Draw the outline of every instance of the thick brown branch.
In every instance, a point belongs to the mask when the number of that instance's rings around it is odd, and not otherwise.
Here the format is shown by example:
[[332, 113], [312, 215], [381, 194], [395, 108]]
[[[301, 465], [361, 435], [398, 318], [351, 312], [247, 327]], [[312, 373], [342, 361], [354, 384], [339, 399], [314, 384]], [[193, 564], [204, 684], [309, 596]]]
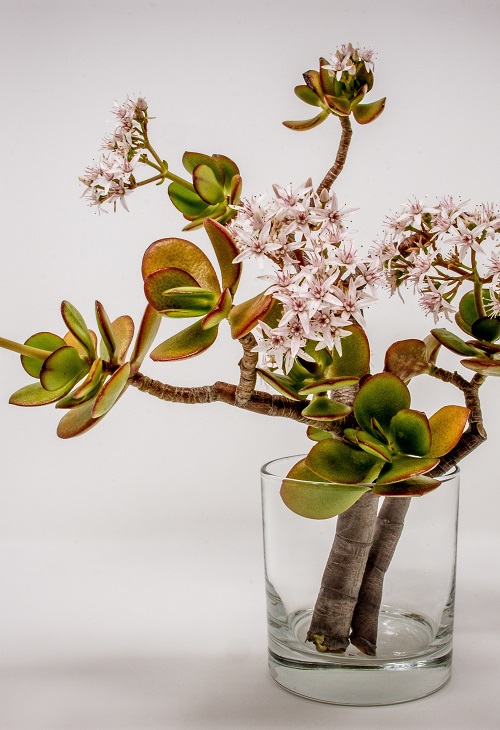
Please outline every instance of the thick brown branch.
[[258, 353], [253, 351], [257, 343], [254, 336], [251, 332], [238, 340], [243, 348], [243, 355], [239, 363], [240, 371], [240, 379], [236, 390], [235, 399], [235, 405], [242, 408], [250, 399], [256, 384], [256, 369], [258, 361]]
[[324, 573], [321, 586], [314, 610], [307, 639], [315, 644], [319, 652], [344, 652], [348, 645], [352, 617], [374, 533], [378, 498], [369, 490], [348, 510], [341, 514], [338, 518], [335, 538]]
[[[405, 517], [411, 502], [411, 498], [385, 498], [379, 513], [374, 537], [353, 617], [351, 641], [359, 650], [369, 655], [376, 655], [376, 649], [379, 611], [382, 599], [383, 583], [385, 574], [388, 569], [404, 526]], [[470, 411], [468, 428], [456, 446], [440, 460], [440, 464], [430, 473], [437, 478], [444, 475], [461, 460], [487, 439], [483, 423], [478, 390], [484, 380], [483, 376], [475, 375], [470, 383], [458, 373], [451, 373], [440, 368], [435, 368], [432, 375], [443, 381], [453, 384], [463, 392], [466, 405]]]
[[338, 150], [334, 164], [327, 173], [317, 189], [317, 193], [319, 196], [323, 189], [329, 190], [343, 169], [346, 159], [352, 135], [352, 129], [348, 115], [339, 117], [342, 128], [342, 132]]
[[[259, 391], [253, 391], [245, 404], [239, 405], [236, 398], [237, 385], [219, 381], [209, 386], [185, 387], [172, 386], [150, 378], [138, 372], [131, 380], [131, 384], [139, 390], [162, 400], [186, 404], [202, 404], [216, 402], [222, 402], [259, 414], [287, 418], [309, 425], [324, 429], [326, 425], [322, 422], [317, 422], [302, 416], [302, 410], [307, 405], [308, 401], [295, 401], [278, 395], [274, 395]], [[336, 422], [332, 423], [332, 431], [335, 426]]]

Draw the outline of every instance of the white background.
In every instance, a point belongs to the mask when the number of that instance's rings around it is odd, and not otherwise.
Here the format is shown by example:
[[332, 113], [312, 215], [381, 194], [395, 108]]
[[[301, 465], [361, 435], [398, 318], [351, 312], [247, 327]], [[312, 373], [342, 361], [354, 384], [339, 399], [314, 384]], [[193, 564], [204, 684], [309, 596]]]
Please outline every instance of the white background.
[[[244, 413], [223, 405], [185, 406], [162, 403], [131, 389], [98, 428], [68, 443], [54, 436], [59, 414], [51, 407], [27, 410], [6, 405], [10, 394], [27, 382], [17, 356], [3, 351], [1, 357], [0, 610], [0, 730], [156, 730], [160, 728], [439, 727], [493, 727], [498, 701], [499, 598], [498, 542], [498, 384], [494, 378], [484, 386], [484, 415], [490, 441], [463, 466], [455, 672], [451, 683], [440, 694], [409, 705], [371, 710], [319, 706], [279, 691], [267, 676], [258, 468], [264, 461], [309, 448], [301, 426]], [[333, 119], [307, 134], [296, 134], [280, 126], [283, 119], [304, 119], [310, 110], [292, 94], [304, 70], [317, 67], [318, 59], [348, 40], [376, 49], [376, 81], [370, 98], [388, 97], [386, 112], [373, 124], [355, 129], [347, 166], [336, 187], [340, 202], [361, 209], [352, 217], [357, 240], [367, 246], [380, 233], [383, 219], [410, 196], [454, 194], [474, 202], [500, 200], [499, 75], [498, 41], [500, 4], [494, 1], [313, 2], [185, 2], [37, 2], [0, 1], [2, 266], [0, 272], [0, 334], [21, 341], [40, 329], [64, 333], [58, 305], [69, 298], [91, 322], [95, 298], [103, 302], [112, 318], [128, 312], [138, 323], [144, 306], [140, 265], [143, 250], [155, 239], [182, 234], [183, 218], [168, 204], [166, 187], [141, 189], [128, 198], [130, 210], [99, 216], [85, 205], [77, 178], [96, 155], [102, 136], [111, 130], [111, 102], [140, 92], [150, 103], [152, 141], [174, 171], [182, 174], [181, 157], [185, 149], [229, 155], [241, 166], [246, 194], [265, 192], [273, 182], [301, 184], [310, 174], [317, 183], [333, 161], [340, 130]], [[190, 385], [237, 379], [238, 348], [223, 326], [218, 342], [207, 354], [181, 365], [144, 364], [146, 373], [170, 383]], [[408, 294], [407, 303], [382, 301], [368, 314], [374, 371], [381, 369], [387, 344], [402, 337], [424, 337], [432, 325]], [[416, 381], [413, 406], [431, 413], [446, 402], [461, 402], [454, 390]], [[257, 293], [256, 268], [248, 265], [241, 297]], [[187, 235], [209, 253], [203, 233]], [[176, 326], [166, 320], [160, 333], [167, 336]]]

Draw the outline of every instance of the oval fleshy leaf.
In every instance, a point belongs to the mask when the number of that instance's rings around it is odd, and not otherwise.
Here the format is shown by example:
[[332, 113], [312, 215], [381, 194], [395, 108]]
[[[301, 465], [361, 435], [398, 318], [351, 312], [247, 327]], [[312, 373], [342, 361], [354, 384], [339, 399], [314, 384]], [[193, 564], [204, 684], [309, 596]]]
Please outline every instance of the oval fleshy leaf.
[[319, 428], [312, 426], [308, 426], [307, 429], [306, 434], [309, 439], [316, 442], [319, 442], [326, 439], [332, 438], [332, 433], [329, 431], [325, 431]]
[[327, 519], [342, 513], [355, 503], [370, 487], [349, 487], [332, 484], [321, 479], [307, 468], [304, 459], [295, 465], [283, 481], [280, 492], [281, 497], [286, 506], [294, 513], [310, 519]]
[[225, 198], [223, 201], [215, 205], [208, 205], [203, 214], [197, 218], [191, 219], [189, 223], [183, 227], [182, 231], [188, 231], [195, 230], [202, 227], [206, 219], [209, 218], [220, 221], [227, 220], [235, 214], [234, 210], [228, 208], [228, 202]]
[[469, 409], [462, 406], [452, 405], [448, 405], [440, 409], [428, 419], [431, 431], [431, 446], [427, 455], [430, 457], [441, 457], [448, 453], [458, 442], [462, 435], [469, 416]]
[[378, 485], [390, 484], [396, 482], [405, 481], [413, 477], [418, 476], [433, 469], [439, 462], [439, 458], [424, 458], [402, 455], [398, 455], [393, 458], [392, 463], [385, 465], [376, 481]]
[[131, 366], [131, 376], [135, 375], [139, 370], [157, 334], [161, 321], [161, 317], [152, 306], [148, 304], [145, 310], [137, 335], [130, 362]]
[[221, 271], [221, 281], [223, 289], [229, 289], [233, 297], [237, 289], [241, 274], [242, 268], [241, 264], [234, 264], [233, 261], [239, 252], [227, 229], [217, 222], [211, 219], [207, 219], [204, 223], [205, 229], [210, 239], [216, 255]]
[[306, 458], [306, 466], [324, 479], [339, 484], [350, 484], [348, 485], [367, 483], [376, 467], [385, 463], [379, 459], [351, 445], [337, 439], [328, 439], [315, 444]]
[[[65, 341], [57, 335], [49, 332], [41, 332], [33, 335], [26, 340], [25, 345], [45, 351], [52, 352], [66, 345]], [[40, 373], [44, 360], [21, 355], [21, 363], [26, 372], [31, 376], [35, 378], [39, 378]]]
[[212, 168], [204, 164], [200, 164], [193, 170], [193, 184], [198, 195], [209, 204], [214, 205], [221, 202], [224, 198], [223, 182], [221, 183], [217, 178]]
[[[64, 343], [67, 345], [72, 347], [77, 350], [78, 354], [84, 359], [88, 358], [88, 353], [87, 349], [83, 346], [79, 339], [78, 340], [70, 330], [64, 336]], [[98, 344], [97, 337], [96, 333], [92, 330], [88, 329], [93, 343], [95, 353], [97, 353], [97, 348]]]
[[[494, 342], [500, 338], [500, 317], [481, 317], [471, 325], [471, 330], [472, 334], [475, 338], [484, 340], [488, 342]], [[467, 355], [471, 353], [463, 353]]]
[[353, 107], [352, 112], [354, 117], [359, 124], [366, 124], [375, 120], [383, 111], [385, 106], [386, 98], [383, 98], [374, 102], [361, 104], [360, 102]]
[[115, 337], [116, 347], [113, 364], [123, 364], [129, 347], [132, 341], [134, 334], [134, 323], [131, 317], [127, 315], [123, 315], [112, 321], [111, 326]]
[[390, 435], [396, 450], [404, 454], [419, 456], [427, 455], [431, 447], [431, 432], [430, 425], [425, 413], [410, 409], [402, 409], [393, 417], [390, 423]]
[[318, 395], [314, 397], [312, 401], [302, 410], [302, 415], [313, 420], [323, 420], [328, 421], [337, 420], [345, 417], [351, 412], [352, 408], [340, 402], [331, 399], [327, 396]]
[[144, 279], [144, 290], [146, 298], [151, 306], [157, 311], [160, 312], [170, 309], [170, 301], [165, 292], [173, 288], [180, 286], [199, 286], [198, 282], [187, 272], [174, 267], [167, 267], [153, 272]]
[[114, 358], [116, 347], [116, 341], [111, 322], [102, 304], [98, 300], [95, 303], [95, 313], [99, 331], [101, 335], [104, 344], [105, 352], [111, 360]]
[[[459, 314], [464, 323], [470, 328], [474, 322], [480, 318], [481, 316], [476, 307], [474, 291], [470, 291], [465, 294], [460, 301], [459, 306]], [[492, 300], [488, 290], [483, 289], [482, 297], [485, 304]]]
[[261, 293], [253, 298], [233, 307], [228, 317], [231, 328], [231, 332], [233, 339], [238, 339], [244, 336], [257, 326], [258, 322], [265, 319], [266, 315], [270, 312], [274, 301], [272, 296]]
[[359, 382], [359, 377], [349, 377], [345, 376], [343, 377], [339, 377], [317, 381], [310, 385], [306, 386], [300, 390], [300, 395], [308, 395], [330, 391], [331, 391], [355, 385]]
[[105, 380], [106, 374], [103, 370], [103, 363], [102, 359], [98, 358], [94, 362], [86, 378], [72, 391], [58, 401], [55, 408], [62, 409], [73, 408], [82, 404], [89, 400], [94, 399]]
[[94, 405], [95, 398], [83, 404], [69, 410], [62, 418], [58, 425], [57, 434], [61, 439], [68, 439], [83, 434], [95, 426], [102, 418], [92, 418], [92, 410]]
[[240, 171], [237, 165], [233, 160], [226, 156], [221, 154], [212, 154], [212, 160], [216, 162], [222, 168], [224, 175], [224, 187], [227, 192], [230, 188], [233, 178], [240, 175]]
[[375, 484], [372, 490], [374, 494], [381, 496], [394, 497], [412, 497], [421, 496], [435, 489], [441, 485], [441, 481], [425, 475], [420, 475], [404, 481], [388, 484]]
[[256, 372], [261, 378], [278, 392], [283, 395], [294, 400], [301, 400], [305, 399], [305, 396], [300, 396], [298, 393], [293, 381], [287, 376], [265, 370], [257, 367]]
[[[232, 178], [230, 187], [229, 192], [229, 201], [232, 205], [236, 205], [240, 202], [242, 190], [242, 179], [240, 175], [237, 175]], [[221, 223], [224, 223], [228, 220], [236, 215], [236, 211], [232, 208], [228, 208], [227, 212], [220, 220]]]
[[407, 382], [414, 377], [429, 372], [431, 367], [428, 357], [428, 350], [425, 342], [417, 339], [408, 339], [393, 343], [388, 349], [385, 356], [384, 371], [392, 373], [396, 375], [402, 380]]
[[75, 349], [68, 346], [60, 348], [47, 357], [43, 364], [40, 374], [40, 383], [46, 390], [55, 391], [63, 388], [69, 383], [73, 383], [85, 374], [89, 370], [89, 366], [80, 357]]
[[482, 352], [474, 347], [471, 346], [459, 337], [453, 333], [444, 328], [437, 329], [433, 329], [431, 333], [438, 341], [448, 349], [457, 354], [470, 357], [481, 356]]
[[462, 331], [471, 336], [472, 335], [471, 326], [467, 324], [458, 311], [455, 315], [455, 321], [458, 326]]
[[61, 313], [66, 326], [81, 343], [87, 352], [90, 359], [92, 360], [96, 357], [94, 342], [84, 319], [78, 310], [68, 301], [63, 301], [61, 305]]
[[94, 419], [102, 417], [111, 409], [127, 387], [130, 374], [130, 363], [125, 363], [113, 373], [100, 390], [96, 398], [92, 411], [92, 416]]
[[342, 338], [342, 356], [335, 349], [332, 355], [333, 362], [331, 370], [336, 377], [345, 376], [355, 376], [361, 378], [369, 372], [370, 364], [370, 349], [367, 337], [363, 329], [358, 325], [352, 325], [343, 328], [352, 333], [350, 335]]
[[216, 273], [208, 258], [199, 248], [187, 240], [175, 238], [159, 239], [149, 246], [143, 257], [142, 270], [143, 278], [145, 279], [159, 269], [174, 268], [184, 271], [191, 275], [200, 287], [220, 294], [220, 287]]
[[465, 359], [461, 360], [461, 364], [468, 369], [485, 376], [500, 376], [500, 364], [498, 361], [473, 359]]
[[357, 443], [362, 450], [370, 454], [387, 462], [391, 462], [392, 456], [390, 449], [378, 439], [365, 431], [361, 431], [355, 430], [355, 436], [347, 439], [353, 443]]
[[10, 404], [19, 406], [28, 407], [42, 406], [56, 402], [67, 394], [74, 384], [70, 382], [62, 388], [58, 390], [49, 391], [44, 388], [39, 382], [27, 385], [13, 393], [9, 400]]
[[168, 304], [166, 309], [161, 312], [166, 316], [175, 318], [188, 317], [196, 317], [205, 315], [209, 313], [218, 301], [217, 296], [209, 290], [202, 289], [198, 287], [187, 287], [178, 287], [164, 292], [165, 300]]
[[322, 106], [321, 100], [316, 93], [306, 85], [299, 85], [295, 87], [294, 92], [299, 99], [309, 105], [314, 106]]
[[321, 80], [320, 73], [315, 70], [309, 70], [303, 74], [304, 80], [309, 88], [315, 92], [319, 98], [323, 98], [323, 89], [321, 84]]
[[168, 195], [173, 205], [187, 218], [193, 220], [201, 216], [207, 207], [207, 203], [197, 194], [195, 190], [192, 191], [176, 182], [172, 182], [168, 188]]
[[186, 359], [202, 353], [211, 346], [217, 337], [218, 331], [218, 326], [205, 330], [201, 326], [201, 320], [197, 322], [168, 339], [156, 347], [151, 354], [151, 358], [155, 361], [169, 361]]
[[232, 306], [232, 298], [229, 289], [224, 289], [218, 301], [212, 310], [203, 319], [201, 323], [202, 329], [208, 329], [220, 324], [220, 322], [227, 318]]
[[213, 156], [202, 153], [186, 151], [182, 158], [182, 162], [185, 169], [191, 174], [193, 174], [195, 170], [200, 164], [210, 168], [216, 180], [221, 187], [224, 183], [224, 171], [222, 166], [218, 160]]
[[283, 122], [284, 126], [295, 131], [306, 131], [312, 129], [322, 123], [328, 116], [328, 111], [322, 110], [318, 115], [313, 118], [305, 120], [295, 121], [288, 120]]
[[372, 419], [376, 420], [383, 432], [389, 432], [390, 422], [397, 412], [410, 406], [410, 394], [406, 385], [396, 376], [390, 373], [379, 373], [369, 378], [361, 387], [354, 401], [353, 407], [356, 420], [362, 429], [376, 436], [377, 430], [372, 423]]

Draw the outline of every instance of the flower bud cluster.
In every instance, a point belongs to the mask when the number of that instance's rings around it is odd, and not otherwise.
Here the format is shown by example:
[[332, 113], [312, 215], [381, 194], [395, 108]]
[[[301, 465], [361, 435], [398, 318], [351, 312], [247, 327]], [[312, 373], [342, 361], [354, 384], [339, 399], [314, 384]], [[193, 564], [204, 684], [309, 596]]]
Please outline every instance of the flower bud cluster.
[[498, 239], [500, 228], [500, 212], [491, 204], [482, 204], [469, 212], [466, 202], [455, 202], [452, 197], [444, 197], [433, 205], [427, 205], [425, 200], [409, 200], [398, 213], [388, 218], [383, 239], [375, 244], [369, 255], [385, 270], [386, 279], [393, 292], [403, 284], [413, 285], [414, 291], [420, 293], [420, 304], [426, 314], [431, 314], [436, 322], [442, 314], [447, 318], [456, 309], [451, 304], [463, 282], [473, 282], [477, 276], [483, 285], [490, 287], [491, 299], [488, 314], [495, 316], [500, 315], [500, 245]]
[[296, 189], [273, 186], [274, 195], [271, 201], [266, 203], [263, 197], [254, 197], [242, 201], [236, 218], [229, 227], [240, 251], [235, 263], [253, 257], [262, 268], [265, 261], [272, 262], [274, 273], [260, 277], [270, 282], [267, 292], [282, 304], [282, 315], [276, 328], [261, 322], [260, 340], [256, 349], [260, 353], [266, 366], [280, 368], [288, 372], [297, 356], [307, 360], [312, 360], [305, 348], [318, 350], [325, 348], [341, 352], [341, 339], [351, 333], [345, 328], [355, 322], [365, 327], [362, 310], [374, 300], [374, 287], [381, 275], [379, 263], [374, 264], [356, 250], [345, 224], [345, 219], [354, 209], [339, 208], [336, 193], [323, 190], [319, 197], [314, 191], [310, 180]]
[[87, 186], [84, 195], [92, 206], [96, 205], [100, 209], [103, 203], [112, 203], [115, 207], [118, 199], [126, 209], [125, 197], [136, 187], [133, 172], [139, 161], [143, 144], [143, 133], [141, 122], [147, 119], [147, 103], [143, 98], [139, 97], [134, 100], [128, 98], [121, 106], [115, 102], [112, 112], [116, 118], [115, 127], [113, 133], [105, 137], [101, 147], [103, 151], [97, 163], [86, 168], [83, 175], [78, 179]]
[[338, 82], [341, 80], [343, 74], [346, 73], [351, 76], [355, 75], [359, 66], [364, 65], [367, 72], [373, 72], [374, 66], [373, 58], [374, 54], [373, 49], [355, 48], [349, 43], [340, 46], [334, 53], [330, 54], [330, 64], [322, 65], [328, 72], [330, 76], [335, 76]]

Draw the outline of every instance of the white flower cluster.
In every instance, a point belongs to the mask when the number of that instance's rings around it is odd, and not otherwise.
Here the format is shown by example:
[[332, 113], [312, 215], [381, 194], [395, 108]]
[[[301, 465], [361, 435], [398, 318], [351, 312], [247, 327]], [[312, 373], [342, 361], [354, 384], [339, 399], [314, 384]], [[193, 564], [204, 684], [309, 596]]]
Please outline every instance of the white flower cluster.
[[414, 199], [406, 203], [400, 212], [388, 219], [384, 238], [370, 251], [370, 255], [385, 269], [387, 280], [393, 291], [403, 283], [413, 286], [420, 295], [420, 303], [426, 314], [432, 314], [436, 323], [441, 314], [449, 319], [449, 313], [456, 310], [451, 304], [462, 283], [472, 280], [474, 271], [478, 272], [483, 284], [490, 287], [491, 297], [488, 314], [495, 316], [500, 315], [500, 245], [496, 237], [500, 230], [500, 212], [492, 204], [482, 204], [470, 212], [466, 208], [467, 201], [463, 203], [456, 203], [452, 197], [445, 197], [432, 206], [426, 205], [425, 200]]
[[104, 202], [111, 203], [115, 206], [118, 199], [127, 210], [125, 198], [135, 187], [133, 175], [134, 170], [139, 161], [141, 150], [137, 151], [136, 147], [142, 145], [142, 132], [139, 118], [144, 115], [147, 109], [146, 101], [140, 97], [135, 100], [128, 99], [121, 106], [115, 102], [112, 112], [117, 119], [113, 133], [105, 137], [101, 147], [103, 151], [97, 163], [86, 168], [84, 174], [78, 179], [87, 186], [84, 195], [88, 200], [91, 206], [96, 205], [100, 208]]
[[340, 45], [340, 47], [334, 53], [330, 54], [330, 63], [323, 66], [328, 72], [330, 76], [335, 76], [339, 82], [343, 73], [347, 73], [352, 76], [356, 73], [357, 65], [360, 61], [364, 63], [367, 71], [373, 71], [374, 67], [373, 57], [374, 53], [372, 49], [354, 48], [351, 43]]
[[362, 310], [374, 300], [373, 289], [381, 274], [378, 260], [375, 265], [356, 251], [345, 226], [345, 218], [353, 209], [340, 209], [335, 193], [324, 190], [318, 197], [309, 180], [297, 189], [273, 186], [274, 198], [265, 204], [263, 197], [255, 197], [242, 201], [236, 218], [229, 227], [240, 251], [235, 263], [254, 256], [261, 268], [265, 260], [271, 260], [275, 270], [272, 275], [261, 277], [272, 284], [267, 291], [283, 305], [283, 314], [276, 328], [261, 322], [261, 337], [256, 350], [263, 355], [263, 365], [289, 372], [297, 356], [310, 361], [311, 357], [304, 349], [309, 342], [316, 350], [327, 348], [341, 352], [341, 339], [351, 333], [345, 329], [355, 321], [365, 327]]

